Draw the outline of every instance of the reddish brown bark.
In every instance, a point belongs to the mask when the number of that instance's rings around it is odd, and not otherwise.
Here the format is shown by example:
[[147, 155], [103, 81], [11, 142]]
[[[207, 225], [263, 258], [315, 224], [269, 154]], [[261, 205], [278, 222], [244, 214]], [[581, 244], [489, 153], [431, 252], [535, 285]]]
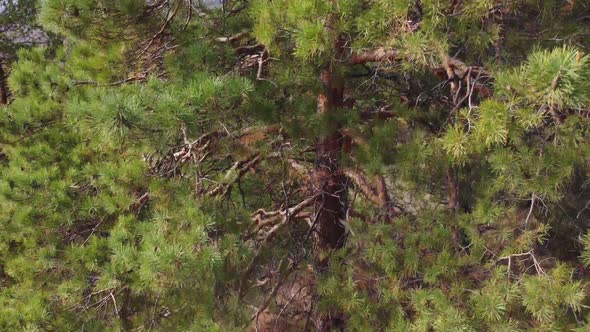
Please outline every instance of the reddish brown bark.
[[447, 170], [447, 185], [448, 195], [447, 204], [450, 211], [455, 212], [458, 207], [459, 184], [456, 175], [456, 171], [454, 167], [449, 167]]
[[[457, 171], [457, 167], [450, 166], [447, 170], [447, 187], [448, 193], [447, 204], [449, 211], [450, 216], [453, 218], [456, 214], [459, 207], [459, 184]], [[458, 249], [461, 247], [462, 237], [461, 233], [458, 228], [454, 223], [451, 227], [451, 240], [454, 248]]]
[[[317, 198], [314, 205], [315, 211], [315, 229], [313, 247], [317, 266], [320, 271], [325, 270], [328, 260], [330, 251], [342, 247], [345, 240], [345, 229], [341, 222], [345, 218], [347, 206], [347, 189], [345, 176], [340, 168], [339, 160], [343, 147], [343, 139], [341, 124], [333, 118], [344, 106], [344, 80], [334, 70], [335, 64], [328, 64], [320, 71], [320, 80], [324, 88], [318, 95], [317, 111], [323, 118], [325, 124], [316, 146], [316, 157], [314, 170], [312, 178], [312, 182]], [[336, 41], [336, 59], [344, 59], [346, 40], [341, 35]]]
[[[314, 217], [313, 224], [315, 228], [312, 243], [316, 274], [320, 274], [325, 272], [328, 266], [330, 255], [333, 250], [340, 248], [344, 245], [346, 238], [346, 232], [342, 222], [345, 218], [348, 204], [346, 178], [340, 166], [339, 158], [343, 148], [343, 138], [341, 125], [334, 117], [344, 106], [344, 80], [333, 69], [333, 64], [327, 64], [320, 73], [320, 79], [323, 85], [323, 90], [318, 96], [317, 112], [323, 117], [324, 123], [321, 134], [316, 144], [316, 157], [312, 180], [312, 184], [317, 198], [314, 203]], [[342, 320], [338, 314], [328, 314], [321, 312], [315, 312], [313, 320], [315, 331], [320, 332], [334, 331], [342, 327]], [[346, 42], [343, 37], [336, 40], [336, 58], [343, 59]]]
[[333, 77], [331, 71], [326, 68], [321, 73], [321, 79], [324, 86], [324, 91], [318, 95], [318, 101], [317, 112], [326, 118], [327, 125], [318, 140], [316, 148], [316, 160], [313, 175], [313, 186], [318, 195], [315, 204], [315, 219], [314, 254], [319, 268], [323, 269], [326, 265], [329, 251], [339, 248], [343, 245], [345, 238], [345, 230], [341, 222], [345, 217], [347, 202], [347, 196], [346, 179], [340, 168], [339, 159], [342, 148], [343, 139], [338, 123], [329, 122], [332, 114], [343, 106], [343, 82]]
[[[342, 148], [343, 136], [336, 128], [329, 128], [326, 133], [321, 135], [316, 145], [316, 160], [312, 178], [312, 184], [317, 197], [314, 203], [314, 217], [313, 224], [315, 228], [312, 243], [316, 274], [320, 274], [325, 272], [328, 266], [331, 251], [342, 247], [346, 237], [345, 229], [341, 222], [346, 216], [347, 196], [346, 179], [339, 166], [338, 158]], [[326, 79], [325, 84], [326, 92], [318, 95], [318, 113], [328, 116], [334, 111], [338, 103], [341, 90], [333, 88], [331, 79]], [[314, 312], [314, 331], [325, 332], [336, 330], [341, 324], [341, 319], [322, 312]], [[323, 78], [329, 77], [330, 73], [326, 70], [322, 74]]]
[[2, 67], [2, 65], [0, 62], [0, 105], [6, 105], [8, 102], [8, 91], [6, 86], [5, 77], [5, 73]]

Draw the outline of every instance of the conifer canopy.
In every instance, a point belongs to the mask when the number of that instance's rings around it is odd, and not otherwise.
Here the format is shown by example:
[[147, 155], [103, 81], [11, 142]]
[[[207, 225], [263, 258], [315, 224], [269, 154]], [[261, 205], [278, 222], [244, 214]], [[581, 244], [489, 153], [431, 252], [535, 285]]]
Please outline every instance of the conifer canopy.
[[587, 331], [590, 327], [590, 191], [590, 5], [587, 1], [293, 0], [60, 0], [26, 1], [0, 0], [0, 331], [342, 331]]

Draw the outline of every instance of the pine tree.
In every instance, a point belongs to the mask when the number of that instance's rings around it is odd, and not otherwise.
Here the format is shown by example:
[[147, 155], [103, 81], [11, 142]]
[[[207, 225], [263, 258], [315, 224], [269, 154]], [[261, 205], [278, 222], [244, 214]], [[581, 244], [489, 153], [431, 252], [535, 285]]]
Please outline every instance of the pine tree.
[[[207, 124], [238, 114], [252, 87], [248, 81], [238, 77], [219, 78], [201, 67], [199, 58], [183, 64], [178, 58], [163, 59], [164, 51], [173, 37], [170, 32], [160, 32], [163, 22], [159, 11], [151, 13], [137, 2], [105, 3], [46, 1], [41, 9], [41, 18], [45, 28], [66, 37], [65, 46], [54, 51], [46, 48], [20, 51], [8, 82], [16, 98], [9, 107], [2, 110], [2, 197], [0, 285], [0, 330], [132, 330], [137, 328], [184, 330], [226, 330], [219, 325], [223, 312], [215, 309], [219, 286], [229, 282], [232, 272], [249, 253], [236, 236], [245, 228], [236, 221], [241, 212], [234, 210], [219, 216], [196, 204], [192, 178], [198, 170], [189, 166], [207, 151], [206, 142], [192, 141], [209, 129]], [[185, 57], [197, 55], [203, 50], [186, 48]], [[162, 72], [164, 61], [170, 61], [169, 70]], [[195, 25], [189, 36], [200, 29]]]
[[0, 114], [0, 330], [55, 330], [302, 331], [584, 331], [587, 327], [586, 267], [590, 261], [587, 182], [588, 114], [590, 107], [590, 68], [587, 5], [584, 1], [396, 1], [232, 0], [208, 7], [191, 0], [126, 1], [46, 0], [39, 5], [39, 23], [64, 43], [18, 51], [8, 82], [14, 100]]
[[[410, 300], [414, 315], [408, 315], [407, 308], [391, 309], [392, 328], [448, 331], [495, 328], [494, 324], [485, 324], [459, 308], [470, 299], [461, 290], [490, 277], [469, 275], [480, 264], [487, 275], [499, 264], [507, 264], [508, 280], [515, 280], [515, 287], [527, 289], [529, 278], [514, 275], [513, 259], [524, 265], [521, 256], [536, 269], [540, 279], [550, 278], [538, 262], [535, 242], [544, 243], [549, 234], [545, 223], [539, 223], [532, 213], [539, 205], [560, 200], [575, 171], [585, 163], [584, 153], [576, 153], [584, 137], [583, 110], [589, 105], [584, 100], [588, 94], [586, 57], [582, 50], [552, 45], [549, 51], [537, 50], [539, 46], [517, 39], [523, 24], [530, 24], [529, 30], [568, 36], [565, 44], [582, 41], [575, 35], [588, 29], [574, 21], [581, 18], [575, 8], [585, 8], [586, 4], [572, 3], [560, 9], [557, 4], [517, 2], [513, 3], [477, 1], [447, 5], [440, 2], [339, 1], [327, 2], [261, 1], [252, 4], [255, 36], [274, 54], [315, 68], [329, 93], [319, 93], [318, 112], [323, 114], [325, 132], [320, 136], [316, 150], [316, 176], [334, 186], [332, 190], [316, 183], [314, 189], [337, 200], [341, 206], [329, 206], [333, 220], [342, 219], [348, 209], [345, 181], [338, 177], [342, 174], [393, 220], [393, 229], [383, 235], [361, 241], [356, 252], [363, 253], [367, 243], [385, 241], [382, 236], [396, 238], [398, 243], [387, 242], [367, 252], [375, 271], [353, 255], [338, 256], [326, 278], [327, 286], [319, 294], [327, 312], [347, 321], [346, 327], [353, 330], [383, 329], [383, 312], [371, 312], [373, 301], [359, 297], [358, 285], [350, 285], [350, 292], [342, 292], [342, 284], [355, 279], [359, 269], [376, 273], [376, 280], [390, 276], [403, 292], [392, 298], [398, 301]], [[410, 204], [413, 226], [405, 225], [393, 208], [380, 176], [389, 162], [400, 179], [395, 185], [415, 183], [410, 189], [429, 196], [417, 198], [426, 206], [416, 211], [415, 201]], [[524, 291], [522, 305], [534, 317], [538, 328], [563, 328], [568, 320], [556, 321], [553, 315], [560, 305], [577, 311], [584, 295], [579, 283], [561, 281], [573, 297], [563, 303], [555, 294], [556, 307], [532, 307], [534, 292]], [[358, 146], [354, 154], [344, 158], [354, 170], [368, 167], [378, 174], [372, 185], [367, 174], [341, 169], [347, 140]], [[445, 191], [428, 189], [435, 180], [446, 187], [447, 214], [442, 214], [431, 201]], [[338, 321], [319, 316], [316, 330], [331, 330]], [[382, 129], [369, 129], [363, 121], [369, 118], [387, 119]], [[507, 322], [498, 317], [498, 329], [523, 326], [511, 316]], [[324, 239], [343, 237], [344, 230], [325, 229]], [[486, 239], [481, 227], [497, 229], [499, 239]], [[519, 208], [523, 199], [530, 203], [523, 218], [523, 228], [513, 224], [524, 215]], [[505, 64], [517, 64], [524, 55], [529, 59], [516, 73]], [[322, 218], [322, 204], [316, 204], [318, 225], [331, 223]], [[401, 262], [382, 253], [406, 251]], [[387, 107], [371, 112], [363, 108], [373, 107], [380, 98]], [[489, 219], [490, 208], [496, 214], [490, 226], [480, 223]], [[405, 283], [416, 283], [421, 290], [414, 294]], [[362, 86], [369, 84], [377, 90], [362, 94]], [[346, 110], [344, 98], [354, 102], [352, 112]], [[392, 135], [380, 142], [379, 130]], [[361, 82], [353, 80], [360, 75], [372, 78]], [[367, 75], [355, 69], [364, 63]], [[345, 273], [335, 266], [353, 266]], [[324, 231], [320, 225], [317, 230], [321, 239]], [[472, 300], [477, 305], [484, 300], [477, 297]], [[441, 293], [440, 287], [450, 287], [449, 291]], [[388, 138], [395, 146], [385, 147]], [[409, 326], [403, 321], [414, 316]], [[380, 150], [394, 157], [381, 156]], [[544, 143], [553, 140], [553, 148]], [[426, 163], [416, 165], [416, 159]]]

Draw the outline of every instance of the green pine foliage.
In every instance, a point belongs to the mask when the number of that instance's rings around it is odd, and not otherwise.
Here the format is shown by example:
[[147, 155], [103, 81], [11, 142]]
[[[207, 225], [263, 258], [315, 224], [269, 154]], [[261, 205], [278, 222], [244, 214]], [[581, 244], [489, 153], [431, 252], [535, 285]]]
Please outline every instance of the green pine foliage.
[[[196, 202], [190, 180], [177, 177], [162, 178], [151, 176], [146, 157], [164, 155], [185, 136], [198, 137], [206, 129], [203, 125], [227, 117], [223, 110], [236, 114], [252, 89], [250, 81], [237, 77], [218, 78], [203, 72], [165, 82], [154, 78], [143, 84], [120, 86], [103, 86], [99, 83], [121, 74], [120, 68], [109, 63], [121, 63], [120, 41], [114, 40], [112, 44], [98, 48], [84, 41], [72, 45], [70, 51], [41, 49], [20, 52], [9, 80], [10, 88], [15, 96], [14, 102], [2, 111], [2, 151], [10, 156], [2, 166], [1, 193], [2, 200], [1, 299], [0, 330], [115, 330], [154, 326], [185, 330], [220, 329], [215, 317], [222, 314], [216, 308], [216, 287], [232, 279], [231, 266], [239, 266], [248, 256], [249, 249], [244, 247], [234, 234], [244, 227], [208, 212]], [[209, 234], [222, 228], [228, 232], [213, 241]], [[88, 85], [79, 83], [82, 78], [98, 83]], [[45, 17], [58, 17], [44, 10]], [[192, 170], [187, 170], [186, 178], [191, 177]], [[165, 320], [171, 314], [175, 320]]]
[[[314, 330], [317, 316], [337, 317], [346, 331], [587, 331], [590, 252], [588, 179], [590, 84], [587, 2], [529, 1], [360, 1], [272, 0], [226, 1], [221, 8], [187, 7], [191, 1], [125, 1], [49, 0], [39, 3], [38, 23], [64, 42], [18, 51], [8, 79], [12, 102], [0, 108], [0, 331], [237, 331], [250, 330], [284, 331]], [[348, 235], [341, 248], [318, 253], [314, 245], [318, 204], [308, 204], [299, 211], [288, 210], [316, 194], [317, 140], [337, 129], [345, 143], [337, 155], [339, 172], [346, 177], [347, 209], [341, 222]], [[325, 115], [317, 114], [317, 93], [321, 91], [320, 70], [328, 68], [343, 86], [342, 103]], [[395, 51], [395, 56], [351, 65], [349, 58], [375, 49]], [[381, 178], [388, 189], [385, 199], [371, 180]], [[329, 258], [326, 266], [317, 266], [320, 256]], [[354, 182], [353, 170], [366, 177]]]

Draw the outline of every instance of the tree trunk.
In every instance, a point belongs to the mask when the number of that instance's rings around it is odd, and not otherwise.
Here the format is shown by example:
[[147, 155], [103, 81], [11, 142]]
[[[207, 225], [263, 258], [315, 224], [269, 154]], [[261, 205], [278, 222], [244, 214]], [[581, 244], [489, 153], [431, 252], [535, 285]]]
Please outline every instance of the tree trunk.
[[315, 253], [320, 267], [325, 267], [326, 259], [326, 251], [339, 248], [344, 244], [345, 230], [341, 222], [345, 217], [347, 202], [347, 196], [346, 179], [340, 167], [339, 161], [343, 139], [339, 126], [333, 119], [333, 115], [343, 104], [343, 89], [342, 82], [334, 79], [331, 72], [327, 69], [322, 71], [322, 81], [326, 90], [318, 96], [318, 113], [322, 115], [327, 124], [317, 143], [316, 150], [316, 161], [314, 171], [314, 190], [319, 194], [315, 203], [316, 235], [314, 242]]
[[6, 85], [5, 78], [5, 73], [3, 69], [1, 62], [0, 64], [0, 105], [6, 105], [8, 102], [8, 91]]
[[459, 183], [457, 177], [457, 170], [454, 166], [450, 166], [447, 170], [447, 186], [448, 194], [447, 205], [449, 210], [454, 214], [457, 210], [459, 206]]
[[[315, 230], [313, 238], [313, 251], [317, 274], [324, 273], [327, 269], [330, 256], [330, 252], [343, 246], [346, 236], [345, 229], [341, 221], [345, 219], [347, 206], [347, 189], [346, 178], [339, 164], [339, 160], [343, 144], [343, 137], [340, 129], [340, 124], [334, 120], [334, 116], [343, 105], [343, 80], [336, 77], [327, 66], [321, 73], [321, 80], [324, 86], [324, 91], [319, 94], [317, 111], [323, 118], [326, 124], [316, 146], [316, 160], [313, 177], [314, 190], [318, 195], [314, 205], [315, 213]], [[325, 314], [317, 314], [314, 320], [316, 331], [322, 332], [336, 330], [341, 323], [341, 319]]]
[[[456, 215], [459, 208], [459, 192], [460, 188], [459, 185], [458, 168], [454, 166], [449, 166], [447, 173], [448, 207], [451, 219], [455, 220]], [[451, 240], [454, 248], [459, 250], [463, 241], [464, 236], [455, 223], [451, 224]]]

